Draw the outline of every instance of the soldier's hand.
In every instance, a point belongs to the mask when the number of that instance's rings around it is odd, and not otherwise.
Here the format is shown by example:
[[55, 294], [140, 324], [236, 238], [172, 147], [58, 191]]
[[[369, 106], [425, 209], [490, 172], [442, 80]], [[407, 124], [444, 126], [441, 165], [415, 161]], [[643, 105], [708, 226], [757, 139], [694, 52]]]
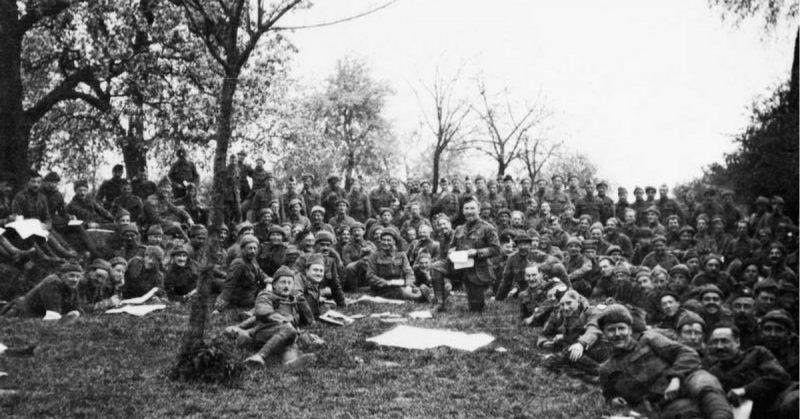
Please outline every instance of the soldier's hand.
[[116, 307], [120, 305], [121, 301], [118, 295], [113, 295], [110, 297], [110, 301], [112, 305], [112, 307]]
[[584, 346], [580, 343], [575, 343], [568, 348], [569, 357], [570, 361], [575, 362], [579, 360], [582, 356], [584, 351]]
[[469, 258], [473, 258], [476, 256], [477, 252], [477, 250], [475, 249], [469, 249], [467, 252], [468, 259]]
[[628, 405], [627, 401], [624, 398], [620, 397], [616, 397], [611, 400], [611, 405], [614, 407], [624, 407]]
[[675, 399], [678, 397], [678, 393], [680, 389], [680, 381], [678, 377], [673, 377], [669, 384], [664, 392], [664, 396], [666, 400], [670, 401]]
[[730, 403], [733, 407], [739, 407], [745, 394], [745, 390], [742, 388], [736, 388], [730, 390], [727, 394], [727, 398]]
[[523, 322], [526, 325], [531, 325], [533, 321], [533, 317], [534, 317], [533, 315], [524, 319]]

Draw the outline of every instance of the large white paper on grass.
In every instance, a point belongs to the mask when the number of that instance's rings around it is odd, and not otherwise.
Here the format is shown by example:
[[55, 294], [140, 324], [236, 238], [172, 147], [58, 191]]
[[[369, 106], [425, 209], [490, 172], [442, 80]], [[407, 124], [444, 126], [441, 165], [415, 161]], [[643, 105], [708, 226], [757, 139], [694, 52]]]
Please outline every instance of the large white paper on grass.
[[419, 328], [411, 326], [399, 325], [393, 329], [382, 334], [368, 339], [367, 340], [383, 346], [391, 346], [412, 349], [428, 349], [443, 346], [447, 346], [456, 349], [468, 351], [473, 351], [490, 343], [495, 339], [492, 336], [484, 333], [470, 334], [455, 331], [432, 329]]
[[111, 314], [125, 313], [140, 317], [144, 316], [154, 311], [163, 309], [167, 306], [163, 304], [155, 304], [153, 305], [132, 305], [124, 306], [120, 308], [112, 309], [108, 310], [104, 313]]
[[6, 224], [6, 228], [14, 229], [20, 237], [24, 240], [34, 235], [44, 238], [49, 237], [49, 232], [43, 228], [42, 223], [37, 219], [22, 219]]
[[155, 295], [159, 288], [155, 287], [149, 291], [145, 294], [139, 297], [122, 300], [119, 305], [138, 305], [144, 303]]
[[386, 299], [386, 298], [374, 296], [364, 295], [355, 301], [356, 303], [361, 302], [383, 303], [390, 304], [400, 305], [405, 303], [405, 301], [401, 300]]
[[468, 257], [468, 250], [464, 250], [462, 251], [454, 251], [449, 254], [449, 258], [453, 263], [454, 269], [458, 270], [459, 269], [469, 268], [474, 266], [474, 259]]
[[44, 320], [60, 320], [62, 317], [60, 313], [47, 310], [43, 319]]
[[746, 399], [741, 402], [739, 406], [733, 409], [733, 415], [734, 419], [749, 419], [753, 406], [753, 401], [749, 399]]
[[321, 320], [333, 324], [341, 326], [352, 324], [355, 320], [355, 319], [337, 311], [333, 310], [328, 310], [318, 318]]

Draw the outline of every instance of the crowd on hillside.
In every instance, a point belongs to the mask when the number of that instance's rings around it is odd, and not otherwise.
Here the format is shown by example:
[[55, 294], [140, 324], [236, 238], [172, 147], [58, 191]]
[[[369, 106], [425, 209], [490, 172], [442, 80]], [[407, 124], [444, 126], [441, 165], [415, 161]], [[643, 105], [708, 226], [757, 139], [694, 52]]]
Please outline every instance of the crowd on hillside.
[[[236, 308], [248, 314], [243, 322], [225, 330], [240, 343], [258, 350], [246, 363], [263, 366], [266, 358], [276, 354], [288, 365], [308, 359], [298, 348], [312, 348], [318, 338], [302, 331], [333, 306], [345, 307], [348, 293], [368, 293], [382, 298], [412, 300], [451, 312], [450, 293], [455, 290], [465, 293], [469, 312], [482, 312], [487, 303], [519, 305], [521, 327], [541, 327], [534, 346], [553, 353], [546, 358], [546, 367], [600, 385], [608, 402], [664, 417], [732, 418], [732, 408], [751, 399], [754, 417], [798, 417], [798, 228], [784, 212], [782, 197], [760, 197], [752, 203], [734, 203], [734, 191], [706, 188], [702, 202], [690, 195], [674, 199], [665, 185], [634, 188], [631, 202], [626, 189], [619, 186], [616, 202], [607, 195], [608, 184], [565, 174], [532, 183], [530, 179], [440, 178], [434, 195], [431, 180], [379, 179], [375, 190], [364, 191], [358, 178], [345, 191], [337, 174], [329, 176], [321, 189], [310, 173], [278, 181], [259, 158], [251, 168], [243, 154], [231, 157], [223, 196], [227, 207], [220, 235], [226, 246], [212, 270], [213, 313]], [[36, 263], [54, 268], [28, 292], [2, 305], [5, 316], [43, 317], [48, 310], [70, 317], [105, 310], [157, 287], [157, 298], [181, 303], [192, 300], [200, 273], [200, 254], [209, 235], [208, 211], [197, 202], [198, 171], [182, 149], [166, 177], [155, 184], [139, 173], [125, 178], [119, 165], [92, 197], [87, 181], [74, 182], [75, 197], [65, 204], [58, 174], [33, 172], [15, 195], [14, 176], [0, 177], [0, 220], [5, 225], [21, 218], [38, 218], [49, 231], [48, 237], [32, 236], [24, 239], [11, 227], [0, 234], [0, 263], [24, 272]]]

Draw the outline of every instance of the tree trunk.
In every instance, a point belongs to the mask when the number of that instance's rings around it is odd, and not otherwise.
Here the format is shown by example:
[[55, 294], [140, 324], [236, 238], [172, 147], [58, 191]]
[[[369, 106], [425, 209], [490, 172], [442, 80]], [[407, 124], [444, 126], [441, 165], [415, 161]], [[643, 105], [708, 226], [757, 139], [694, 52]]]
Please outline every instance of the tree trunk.
[[507, 167], [506, 162], [501, 158], [502, 159], [498, 159], [498, 177], [502, 177], [505, 175], [505, 171]]
[[440, 175], [439, 173], [440, 169], [440, 163], [442, 151], [437, 147], [434, 151], [433, 155], [432, 182], [432, 190], [433, 194], [436, 194], [438, 190], [439, 179]]
[[0, 11], [0, 93], [0, 148], [0, 172], [7, 172], [14, 173], [17, 177], [18, 185], [24, 184], [27, 179], [28, 169], [28, 153], [30, 133], [32, 125], [25, 116], [23, 108], [23, 89], [20, 70], [22, 37], [15, 34], [17, 26], [16, 8], [3, 7]]
[[799, 77], [798, 70], [798, 56], [800, 53], [799, 45], [800, 39], [800, 28], [796, 35], [794, 48], [793, 51], [793, 56], [790, 80], [790, 104], [793, 106], [792, 111], [796, 113], [798, 109], [797, 105], [798, 101], [798, 96], [800, 93], [798, 90]]
[[146, 173], [147, 166], [147, 162], [146, 158], [147, 148], [145, 144], [144, 133], [143, 99], [136, 86], [130, 86], [135, 91], [131, 93], [131, 97], [134, 103], [134, 111], [130, 116], [129, 126], [124, 136], [121, 140], [121, 147], [127, 176], [129, 179], [135, 176], [143, 169]]
[[349, 191], [352, 185], [353, 181], [353, 173], [355, 169], [355, 160], [354, 151], [349, 151], [346, 164], [345, 181], [345, 191]]

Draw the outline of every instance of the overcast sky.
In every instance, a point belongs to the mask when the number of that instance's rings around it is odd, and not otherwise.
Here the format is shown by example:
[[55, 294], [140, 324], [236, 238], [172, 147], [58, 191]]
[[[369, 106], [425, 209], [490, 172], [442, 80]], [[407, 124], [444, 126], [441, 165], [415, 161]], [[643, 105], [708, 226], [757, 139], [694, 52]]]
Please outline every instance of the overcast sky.
[[[376, 78], [387, 80], [397, 92], [388, 103], [387, 116], [393, 120], [401, 141], [420, 125], [421, 115], [414, 89], [421, 79], [430, 80], [437, 65], [447, 74], [462, 65], [469, 90], [475, 85], [468, 80], [482, 74], [490, 91], [509, 90], [509, 95], [521, 101], [543, 100], [552, 112], [547, 135], [591, 156], [599, 167], [599, 175], [615, 185], [673, 184], [699, 176], [702, 167], [722, 159], [723, 153], [733, 151], [732, 136], [748, 124], [747, 107], [756, 96], [765, 94], [788, 77], [794, 38], [790, 28], [765, 36], [761, 30], [761, 21], [748, 22], [737, 28], [720, 18], [720, 13], [701, 0], [528, 1], [524, 0], [483, 1], [461, 0], [400, 0], [383, 10], [344, 24], [297, 31], [289, 36], [300, 50], [293, 64], [295, 75], [307, 83], [318, 83], [333, 71], [337, 59], [348, 55], [367, 59]], [[344, 18], [384, 4], [383, 0], [352, 0], [348, 1], [317, 1], [310, 10], [300, 11], [283, 24], [311, 24]], [[487, 175], [494, 173], [494, 166], [478, 162]]]

